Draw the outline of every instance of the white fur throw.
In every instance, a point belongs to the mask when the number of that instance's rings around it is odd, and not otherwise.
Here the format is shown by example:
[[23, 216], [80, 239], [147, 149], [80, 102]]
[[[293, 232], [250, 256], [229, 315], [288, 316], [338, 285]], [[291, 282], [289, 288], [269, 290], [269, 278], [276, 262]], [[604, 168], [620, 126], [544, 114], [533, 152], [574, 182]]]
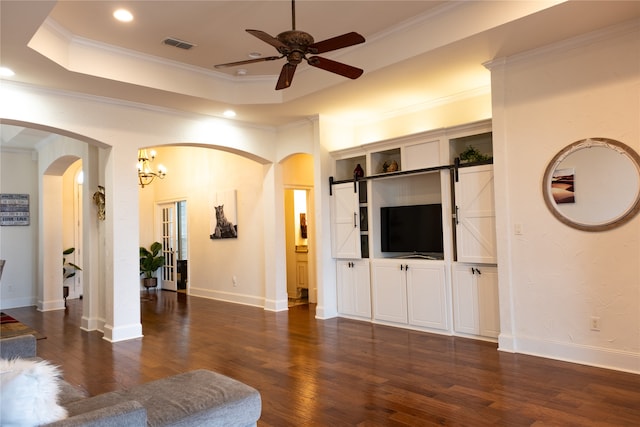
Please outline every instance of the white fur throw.
[[61, 374], [59, 368], [45, 361], [35, 361], [19, 359], [6, 360], [0, 358], [0, 426], [23, 427], [30, 427], [57, 421], [67, 417], [67, 410], [57, 404], [59, 389], [59, 378]]

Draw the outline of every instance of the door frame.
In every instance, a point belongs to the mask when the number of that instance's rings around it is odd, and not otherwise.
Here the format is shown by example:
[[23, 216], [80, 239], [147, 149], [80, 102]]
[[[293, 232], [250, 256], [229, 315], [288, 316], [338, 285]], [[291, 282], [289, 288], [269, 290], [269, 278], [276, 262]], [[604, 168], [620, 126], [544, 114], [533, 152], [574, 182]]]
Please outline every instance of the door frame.
[[[307, 215], [308, 229], [307, 229], [309, 245], [308, 246], [307, 260], [308, 290], [308, 298], [310, 303], [317, 303], [317, 296], [318, 292], [317, 288], [316, 265], [316, 249], [317, 241], [315, 231], [315, 220], [316, 222], [314, 199], [314, 187], [305, 185], [283, 185], [283, 202], [284, 200], [284, 192], [291, 190], [299, 190], [306, 191]], [[282, 235], [283, 238], [286, 243], [286, 235]], [[285, 282], [285, 288], [287, 287]]]
[[[161, 288], [173, 291], [178, 291], [177, 274], [178, 272], [177, 267], [178, 255], [177, 251], [179, 235], [178, 234], [178, 202], [187, 202], [187, 197], [180, 197], [182, 198], [169, 199], [155, 202], [155, 215], [156, 217], [154, 233], [154, 241], [160, 241], [163, 245], [163, 249], [164, 251], [163, 228], [164, 223], [163, 218], [163, 211], [168, 205], [172, 206], [174, 214], [173, 225], [174, 223], [173, 248], [173, 261], [172, 265], [173, 271], [173, 286], [165, 287], [165, 279], [164, 274], [159, 278], [162, 284]], [[187, 245], [189, 247], [188, 229], [189, 231], [188, 218], [187, 218]], [[187, 255], [189, 252], [189, 248], [187, 247]], [[187, 271], [190, 266], [187, 264]], [[188, 291], [188, 281], [187, 283], [187, 293]], [[164, 272], [164, 265], [162, 269]], [[187, 278], [189, 275], [187, 272]]]

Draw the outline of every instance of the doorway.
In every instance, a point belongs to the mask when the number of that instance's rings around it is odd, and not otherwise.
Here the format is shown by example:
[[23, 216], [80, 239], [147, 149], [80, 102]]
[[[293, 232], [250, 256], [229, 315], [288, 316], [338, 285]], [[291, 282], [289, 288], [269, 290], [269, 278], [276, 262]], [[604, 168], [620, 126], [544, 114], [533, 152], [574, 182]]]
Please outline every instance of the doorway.
[[313, 297], [310, 293], [309, 254], [310, 239], [308, 224], [309, 200], [309, 189], [285, 189], [285, 196], [286, 261], [287, 269], [287, 290], [289, 306], [308, 304]]
[[62, 176], [62, 222], [61, 226], [63, 250], [68, 253], [63, 256], [63, 297], [66, 303], [66, 299], [81, 299], [83, 294], [83, 278], [81, 265], [83, 250], [82, 243], [83, 217], [82, 213], [83, 199], [83, 186], [84, 178], [82, 160], [78, 159], [68, 167]]
[[164, 256], [165, 262], [161, 269], [162, 273], [162, 289], [181, 292], [187, 292], [188, 276], [188, 244], [187, 221], [187, 204], [186, 200], [181, 200], [160, 204], [158, 206], [158, 212], [160, 228], [159, 232], [162, 245], [162, 255]]

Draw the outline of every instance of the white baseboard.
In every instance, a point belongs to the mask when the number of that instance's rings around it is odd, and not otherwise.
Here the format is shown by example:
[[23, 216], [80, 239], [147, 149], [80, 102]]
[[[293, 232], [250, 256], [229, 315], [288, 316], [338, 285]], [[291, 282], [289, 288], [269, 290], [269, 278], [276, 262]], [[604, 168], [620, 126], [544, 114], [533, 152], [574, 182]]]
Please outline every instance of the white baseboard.
[[143, 336], [142, 331], [142, 326], [140, 322], [133, 324], [122, 326], [115, 328], [111, 325], [104, 324], [104, 332], [103, 339], [104, 339], [110, 342], [117, 342], [140, 338], [144, 337]]
[[[91, 318], [83, 316], [81, 320], [81, 329], [87, 331], [95, 331], [99, 330], [100, 319], [96, 318]], [[104, 325], [104, 321], [102, 321], [102, 325]]]
[[333, 318], [338, 317], [338, 313], [337, 310], [333, 309], [331, 310], [327, 310], [325, 306], [322, 306], [318, 304], [316, 307], [316, 313], [315, 317], [316, 319], [325, 320]]
[[280, 312], [281, 311], [287, 311], [288, 309], [288, 299], [284, 300], [273, 300], [265, 299], [264, 302], [264, 309], [268, 311]]
[[51, 311], [60, 310], [64, 310], [65, 308], [65, 304], [64, 299], [59, 299], [61, 300], [45, 301], [38, 301], [37, 307], [38, 311], [44, 312]]
[[[518, 337], [514, 339], [514, 352], [563, 361], [597, 367], [616, 370], [638, 374], [640, 374], [640, 353], [583, 345], [541, 340], [536, 338], [528, 337]], [[504, 351], [502, 347], [499, 349]]]
[[[248, 295], [233, 293], [211, 290], [208, 289], [189, 287], [189, 295], [223, 301], [264, 308], [267, 309], [265, 298]], [[287, 306], [287, 301], [285, 301], [285, 310]], [[279, 306], [274, 304], [274, 308]], [[274, 309], [273, 311], [279, 311]]]
[[22, 297], [20, 298], [2, 298], [0, 301], [0, 309], [7, 309], [24, 307], [35, 306], [36, 304], [36, 297]]

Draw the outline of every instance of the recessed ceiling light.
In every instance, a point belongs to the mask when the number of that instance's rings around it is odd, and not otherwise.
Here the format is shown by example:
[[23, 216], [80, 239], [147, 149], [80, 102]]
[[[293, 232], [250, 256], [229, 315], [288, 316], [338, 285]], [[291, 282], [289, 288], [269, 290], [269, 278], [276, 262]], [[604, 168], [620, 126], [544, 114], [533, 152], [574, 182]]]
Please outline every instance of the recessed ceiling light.
[[15, 75], [14, 71], [9, 68], [5, 67], [0, 67], [0, 76], [3, 77], [11, 77]]
[[236, 70], [236, 75], [239, 76], [243, 76], [247, 74], [247, 69], [239, 68], [241, 69]]
[[223, 114], [224, 116], [229, 118], [234, 117], [236, 116], [236, 112], [232, 110], [225, 110]]
[[128, 10], [124, 9], [117, 9], [113, 14], [114, 17], [118, 20], [122, 22], [131, 22], [133, 19], [133, 15]]
[[263, 55], [259, 52], [251, 52], [247, 55], [251, 58], [259, 58]]

